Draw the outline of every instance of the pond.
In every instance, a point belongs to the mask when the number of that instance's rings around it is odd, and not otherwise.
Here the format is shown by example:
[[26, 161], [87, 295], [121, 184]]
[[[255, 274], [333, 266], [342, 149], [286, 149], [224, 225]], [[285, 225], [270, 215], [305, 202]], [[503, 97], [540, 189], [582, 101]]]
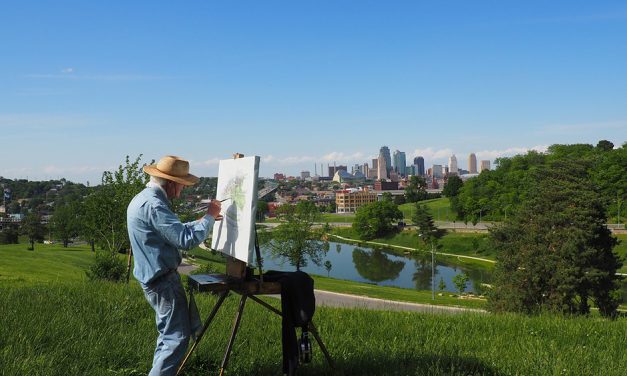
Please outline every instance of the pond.
[[[432, 276], [431, 253], [405, 255], [388, 249], [370, 248], [341, 243], [329, 242], [330, 247], [322, 263], [329, 259], [332, 267], [328, 273], [324, 266], [318, 266], [310, 262], [302, 270], [308, 273], [336, 278], [385, 286], [393, 286], [421, 290], [431, 290]], [[470, 278], [465, 291], [470, 292], [481, 293], [482, 284], [490, 284], [492, 276], [492, 268], [476, 265], [459, 265], [454, 263], [452, 258], [436, 255], [435, 280], [435, 287], [438, 292], [441, 279], [446, 286], [444, 291], [457, 292], [453, 279], [457, 274], [466, 273]], [[264, 270], [294, 270], [295, 268], [287, 263], [281, 264], [282, 260], [272, 256], [267, 249], [263, 248]]]

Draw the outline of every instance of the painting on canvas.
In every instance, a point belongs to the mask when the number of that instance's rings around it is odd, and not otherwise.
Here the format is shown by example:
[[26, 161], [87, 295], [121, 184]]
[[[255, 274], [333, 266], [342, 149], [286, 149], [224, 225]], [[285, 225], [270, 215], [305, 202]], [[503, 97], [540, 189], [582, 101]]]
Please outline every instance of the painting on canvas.
[[212, 248], [249, 264], [253, 262], [255, 238], [255, 219], [257, 200], [257, 183], [259, 164], [259, 156], [235, 159], [221, 160], [219, 164], [217, 191], [216, 199], [223, 200], [221, 213], [224, 217], [222, 221], [215, 221], [212, 236]]

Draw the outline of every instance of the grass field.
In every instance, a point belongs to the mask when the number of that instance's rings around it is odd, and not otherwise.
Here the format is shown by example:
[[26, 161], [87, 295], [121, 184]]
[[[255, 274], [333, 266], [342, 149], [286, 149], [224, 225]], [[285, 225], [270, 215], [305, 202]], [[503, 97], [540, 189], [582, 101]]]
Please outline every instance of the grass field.
[[[330, 371], [318, 347], [314, 344], [314, 361], [298, 370], [301, 375], [580, 375], [623, 375], [627, 369], [626, 337], [627, 319], [613, 321], [583, 318], [568, 319], [555, 316], [526, 317], [515, 315], [489, 315], [471, 314], [445, 315], [341, 309], [318, 307], [314, 321], [336, 364], [335, 372]], [[153, 314], [137, 284], [90, 283], [73, 281], [66, 283], [52, 283], [18, 286], [0, 283], [0, 351], [0, 374], [7, 375], [145, 375], [149, 368], [156, 336]], [[228, 375], [280, 375], [281, 353], [281, 329], [280, 318], [250, 301], [246, 309], [228, 368]], [[237, 303], [237, 296], [231, 296], [226, 301], [192, 359], [185, 375], [216, 374], [227, 340]], [[203, 318], [215, 301], [215, 296], [196, 295]], [[276, 300], [269, 303], [278, 306]]]
[[[442, 197], [444, 198], [440, 198], [422, 201], [420, 203], [426, 205], [430, 210], [434, 220], [439, 221], [455, 221], [455, 213], [451, 210], [450, 206], [450, 202], [448, 198]], [[414, 211], [415, 203], [407, 203], [405, 204], [399, 205], [399, 208], [403, 214], [406, 222], [411, 223], [411, 218]]]
[[[509, 315], [472, 314], [442, 315], [317, 307], [315, 322], [336, 363], [336, 372], [330, 372], [318, 347], [314, 345], [314, 361], [300, 370], [302, 375], [570, 375], [588, 374], [621, 375], [627, 371], [627, 336], [627, 317], [612, 321], [596, 318], [566, 318], [548, 315], [536, 317]], [[0, 247], [0, 357], [0, 375], [145, 375], [149, 369], [156, 335], [153, 313], [136, 282], [121, 284], [85, 280], [85, 269], [94, 259], [87, 247], [64, 248], [54, 245], [37, 245], [35, 251], [27, 251], [24, 244]], [[280, 318], [252, 302], [248, 302], [228, 369], [230, 375], [280, 375], [281, 353]], [[225, 303], [202, 342], [186, 373], [191, 376], [215, 373], [221, 360], [238, 302], [237, 296], [230, 296]], [[412, 301], [411, 290], [366, 285], [315, 276], [316, 287], [332, 290], [342, 284], [356, 294], [394, 296]], [[196, 299], [204, 318], [215, 301], [215, 296], [200, 294]], [[201, 250], [195, 258], [219, 265], [219, 256]], [[277, 300], [267, 298], [268, 302], [278, 307]]]

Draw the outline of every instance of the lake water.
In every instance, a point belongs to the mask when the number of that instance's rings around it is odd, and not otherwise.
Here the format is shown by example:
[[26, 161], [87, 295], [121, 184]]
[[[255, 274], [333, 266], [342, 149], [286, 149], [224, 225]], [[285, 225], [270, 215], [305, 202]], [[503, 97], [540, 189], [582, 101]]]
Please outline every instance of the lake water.
[[[318, 266], [310, 262], [302, 270], [308, 273], [355, 281], [369, 283], [384, 286], [393, 286], [421, 290], [431, 290], [432, 276], [431, 254], [409, 255], [401, 255], [390, 250], [361, 247], [348, 244], [329, 242], [331, 247], [322, 261], [322, 265], [327, 260], [331, 261], [332, 268], [328, 274], [324, 266]], [[446, 261], [450, 259], [436, 256], [435, 281], [436, 292], [438, 291], [441, 278], [446, 285], [445, 291], [456, 292], [457, 290], [452, 280], [457, 274], [466, 273], [470, 278], [465, 292], [480, 292], [482, 283], [490, 284], [492, 276], [492, 271], [486, 267], [474, 266], [459, 266]], [[264, 270], [280, 270], [291, 271], [296, 269], [288, 263], [282, 264], [281, 259], [273, 258], [267, 249], [262, 249], [264, 260]]]

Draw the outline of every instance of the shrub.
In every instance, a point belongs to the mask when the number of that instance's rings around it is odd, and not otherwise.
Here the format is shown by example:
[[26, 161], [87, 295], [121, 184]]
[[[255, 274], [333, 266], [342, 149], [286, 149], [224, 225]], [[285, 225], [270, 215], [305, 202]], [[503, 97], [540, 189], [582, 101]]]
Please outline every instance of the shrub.
[[119, 282], [125, 277], [126, 271], [126, 267], [123, 261], [114, 253], [104, 251], [96, 252], [96, 258], [95, 262], [86, 273], [88, 278], [93, 281], [96, 280], [106, 280], [115, 282]]

